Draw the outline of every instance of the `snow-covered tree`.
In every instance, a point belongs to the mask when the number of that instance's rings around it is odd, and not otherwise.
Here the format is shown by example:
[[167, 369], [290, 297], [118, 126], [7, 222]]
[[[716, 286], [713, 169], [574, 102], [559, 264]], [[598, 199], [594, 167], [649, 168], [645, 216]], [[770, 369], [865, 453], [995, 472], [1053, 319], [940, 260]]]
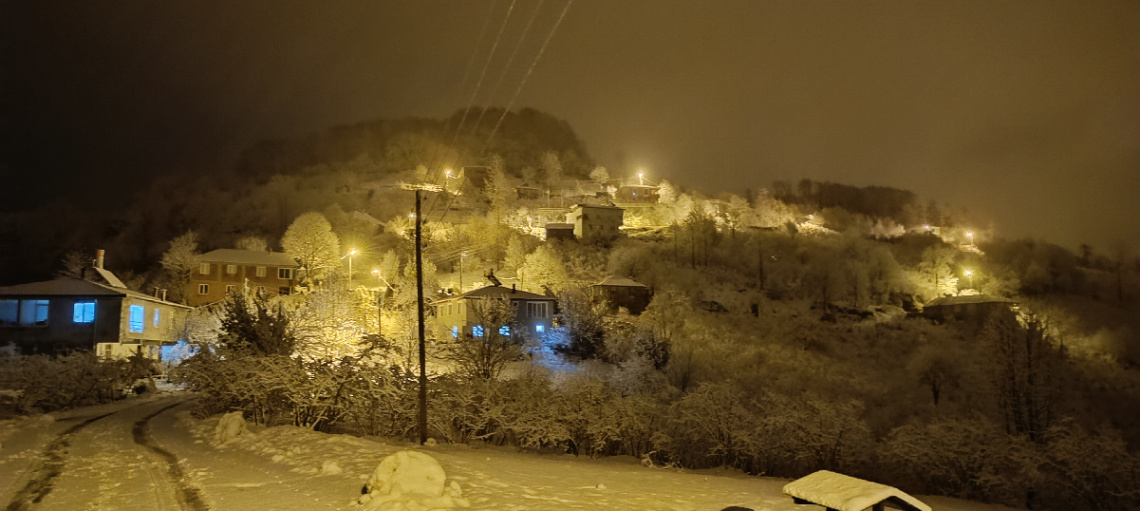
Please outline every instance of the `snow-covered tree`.
[[590, 172], [589, 176], [592, 181], [600, 185], [604, 185], [610, 180], [610, 176], [608, 171], [605, 167], [601, 166], [597, 166], [594, 170]]
[[235, 248], [242, 250], [259, 251], [264, 252], [268, 251], [268, 244], [265, 238], [256, 236], [246, 236], [246, 237], [239, 238], [235, 244]]
[[557, 153], [553, 151], [546, 151], [542, 157], [542, 168], [546, 183], [550, 186], [556, 186], [558, 182], [562, 179], [563, 169]]
[[298, 216], [286, 231], [281, 241], [282, 246], [286, 253], [300, 260], [304, 280], [319, 280], [324, 278], [339, 266], [341, 257], [339, 239], [333, 231], [331, 225], [321, 213], [309, 212]]
[[537, 290], [557, 292], [566, 287], [569, 277], [564, 264], [559, 254], [547, 245], [541, 245], [534, 252], [527, 256], [519, 272], [525, 287]]
[[452, 345], [448, 358], [456, 364], [459, 371], [469, 377], [486, 380], [497, 378], [508, 363], [521, 358], [523, 338], [510, 327], [515, 317], [515, 310], [508, 299], [486, 298], [471, 303], [470, 308], [478, 325], [482, 326], [483, 335], [461, 339]]
[[186, 233], [171, 240], [169, 248], [163, 255], [160, 262], [170, 280], [175, 284], [172, 299], [182, 299], [190, 280], [191, 273], [197, 269], [198, 263], [198, 235], [193, 231], [187, 231]]

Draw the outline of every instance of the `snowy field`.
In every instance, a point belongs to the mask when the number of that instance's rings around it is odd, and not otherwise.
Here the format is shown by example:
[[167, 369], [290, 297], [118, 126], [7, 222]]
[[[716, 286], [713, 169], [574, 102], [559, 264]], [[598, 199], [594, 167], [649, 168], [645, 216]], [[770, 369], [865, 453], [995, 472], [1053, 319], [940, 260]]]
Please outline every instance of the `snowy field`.
[[[443, 445], [420, 448], [403, 443], [319, 433], [295, 427], [250, 428], [247, 433], [219, 443], [218, 417], [201, 420], [190, 417], [184, 395], [161, 393], [157, 396], [43, 416], [0, 422], [0, 504], [6, 509], [57, 509], [144, 510], [157, 509], [272, 510], [376, 509], [376, 504], [361, 506], [358, 502], [364, 484], [383, 458], [406, 448], [432, 455], [444, 469], [448, 483], [456, 482], [469, 509], [504, 510], [719, 510], [732, 505], [758, 510], [809, 511], [820, 507], [796, 505], [780, 491], [788, 480], [748, 476], [724, 470], [684, 471], [643, 466], [631, 458], [590, 459], [563, 455], [524, 454], [508, 449]], [[26, 488], [51, 460], [43, 453], [58, 436], [81, 421], [109, 414], [70, 434], [58, 474], [40, 503], [13, 503], [14, 497], [27, 498]], [[943, 498], [917, 496], [938, 511], [996, 511], [1004, 508]], [[173, 456], [169, 461], [145, 444], [149, 442]], [[146, 423], [141, 444], [138, 424]], [[417, 509], [414, 505], [378, 509]]]

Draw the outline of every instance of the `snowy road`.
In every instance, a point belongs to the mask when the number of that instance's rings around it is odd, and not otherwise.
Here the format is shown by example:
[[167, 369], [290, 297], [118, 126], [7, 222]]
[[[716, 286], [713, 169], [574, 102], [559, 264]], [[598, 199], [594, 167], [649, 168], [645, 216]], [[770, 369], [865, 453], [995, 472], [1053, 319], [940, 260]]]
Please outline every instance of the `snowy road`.
[[[717, 511], [733, 504], [759, 511], [805, 511], [822, 508], [796, 505], [780, 490], [787, 480], [749, 476], [726, 470], [682, 471], [644, 467], [630, 458], [589, 459], [563, 455], [538, 456], [505, 449], [442, 445], [430, 448], [342, 435], [330, 435], [288, 426], [269, 428], [253, 426], [250, 433], [221, 445], [213, 442], [218, 417], [202, 420], [190, 417], [187, 397], [177, 393], [159, 393], [153, 396], [44, 416], [0, 422], [0, 510], [186, 510], [266, 511], [360, 509], [355, 502], [367, 477], [385, 456], [410, 447], [435, 457], [445, 469], [449, 480], [457, 482], [474, 510], [555, 511], [610, 509]], [[1003, 508], [938, 497], [922, 497], [938, 511], [995, 511]]]

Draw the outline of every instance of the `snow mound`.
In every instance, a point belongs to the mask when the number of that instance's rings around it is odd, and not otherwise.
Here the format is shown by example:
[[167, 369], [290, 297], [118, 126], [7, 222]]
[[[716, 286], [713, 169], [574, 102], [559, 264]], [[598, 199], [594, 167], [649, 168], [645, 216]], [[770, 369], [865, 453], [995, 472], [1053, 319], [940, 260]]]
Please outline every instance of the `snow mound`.
[[862, 511], [888, 500], [894, 507], [910, 511], [932, 511], [928, 505], [893, 487], [856, 478], [825, 470], [821, 470], [784, 485], [783, 493], [795, 498], [841, 511]]
[[247, 426], [241, 411], [235, 411], [223, 415], [220, 419], [215, 429], [214, 439], [216, 444], [223, 444], [235, 438], [249, 433]]
[[430, 455], [416, 451], [404, 450], [384, 458], [375, 470], [366, 485], [368, 493], [360, 498], [363, 509], [381, 511], [421, 511], [439, 509], [452, 509], [458, 507], [470, 507], [469, 501], [462, 498], [462, 490], [456, 481], [446, 484], [446, 474], [438, 462]]
[[339, 475], [343, 473], [343, 470], [336, 461], [332, 460], [325, 460], [322, 465], [319, 473], [322, 475]]

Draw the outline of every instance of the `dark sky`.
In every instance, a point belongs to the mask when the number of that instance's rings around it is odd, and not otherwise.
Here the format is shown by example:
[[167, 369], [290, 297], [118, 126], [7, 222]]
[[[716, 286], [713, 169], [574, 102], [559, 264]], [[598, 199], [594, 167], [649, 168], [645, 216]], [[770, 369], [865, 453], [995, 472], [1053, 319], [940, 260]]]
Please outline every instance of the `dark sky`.
[[[575, 0], [515, 105], [541, 109], [569, 121], [601, 164], [617, 171], [643, 167], [652, 175], [714, 191], [762, 187], [777, 179], [803, 178], [904, 188], [991, 217], [1001, 235], [1041, 237], [1070, 246], [1086, 241], [1108, 253], [1121, 243], [1140, 249], [1140, 82], [1140, 2], [1136, 1], [747, 1]], [[47, 190], [72, 190], [75, 194], [119, 193], [157, 173], [226, 170], [243, 148], [263, 138], [306, 134], [332, 126], [384, 117], [441, 116], [465, 105], [472, 87], [460, 88], [491, 1], [328, 2], [291, 1], [97, 2], [11, 2], [0, 0], [0, 160], [6, 206], [48, 200]], [[505, 105], [566, 2], [546, 0], [497, 94], [488, 94], [539, 1], [518, 1], [476, 103]], [[472, 74], [478, 75], [491, 40], [511, 1], [498, 0]]]

